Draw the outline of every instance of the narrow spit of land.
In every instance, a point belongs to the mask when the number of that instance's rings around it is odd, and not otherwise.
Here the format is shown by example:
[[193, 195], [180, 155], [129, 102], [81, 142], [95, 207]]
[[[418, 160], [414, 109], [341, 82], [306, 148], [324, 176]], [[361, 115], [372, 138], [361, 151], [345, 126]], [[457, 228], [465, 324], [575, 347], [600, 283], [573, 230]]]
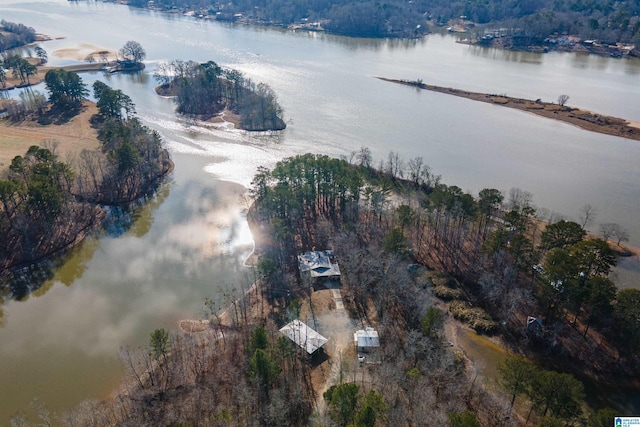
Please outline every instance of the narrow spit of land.
[[640, 126], [624, 119], [613, 117], [554, 103], [510, 97], [502, 95], [473, 92], [452, 88], [430, 85], [417, 81], [402, 80], [377, 77], [381, 80], [410, 86], [418, 88], [466, 98], [472, 100], [494, 104], [530, 112], [538, 115], [572, 124], [586, 130], [640, 141]]

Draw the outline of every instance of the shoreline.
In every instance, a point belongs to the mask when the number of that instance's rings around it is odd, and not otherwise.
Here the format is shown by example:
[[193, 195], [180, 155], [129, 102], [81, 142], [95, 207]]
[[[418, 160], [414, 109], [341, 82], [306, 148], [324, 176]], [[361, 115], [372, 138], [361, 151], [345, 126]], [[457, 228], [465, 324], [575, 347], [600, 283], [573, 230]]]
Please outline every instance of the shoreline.
[[[0, 88], [0, 92], [7, 92], [11, 90], [34, 86], [43, 82], [47, 72], [52, 69], [61, 69], [78, 73], [83, 72], [90, 72], [101, 71], [106, 72], [137, 71], [137, 69], [127, 69], [119, 68], [118, 63], [118, 54], [114, 49], [104, 48], [87, 43], [80, 43], [76, 47], [55, 50], [51, 55], [55, 57], [78, 62], [78, 64], [59, 66], [53, 66], [47, 65], [47, 61], [43, 63], [36, 58], [27, 58], [32, 64], [36, 66], [36, 74], [29, 76], [29, 83], [22, 83], [19, 78], [14, 77], [9, 73], [7, 73], [5, 86]], [[51, 37], [43, 35], [39, 35], [38, 41], [45, 41], [59, 39], [64, 37]], [[144, 69], [144, 64], [140, 62], [140, 69]], [[93, 57], [93, 63], [86, 60]]]
[[640, 141], [640, 129], [636, 123], [625, 119], [599, 114], [550, 102], [544, 102], [540, 100], [532, 100], [501, 95], [467, 91], [453, 88], [424, 84], [420, 80], [414, 81], [376, 77], [381, 80], [413, 87], [460, 97], [528, 112], [544, 117], [561, 121], [588, 131]]
[[43, 65], [41, 66], [37, 66], [37, 74], [30, 76], [29, 83], [24, 84], [20, 84], [18, 79], [8, 77], [6, 87], [0, 88], [0, 92], [7, 92], [13, 90], [26, 88], [37, 85], [43, 82], [48, 71], [54, 69], [63, 69], [67, 71], [73, 71], [77, 73], [84, 72], [109, 71], [107, 70], [112, 67], [111, 63], [83, 63], [85, 64], [80, 64], [61, 66], [60, 67]]
[[[577, 37], [568, 35], [559, 37], [550, 36], [546, 38], [549, 42], [538, 41], [537, 43], [526, 45], [519, 45], [515, 43], [512, 36], [505, 36], [501, 35], [495, 36], [490, 33], [480, 38], [466, 38], [461, 40], [457, 40], [456, 43], [485, 48], [497, 49], [506, 51], [538, 53], [542, 54], [551, 52], [580, 54], [591, 55], [605, 58], [609, 57], [618, 59], [623, 58], [638, 58], [640, 54], [634, 46], [630, 44], [620, 42], [615, 45], [599, 44], [592, 40], [584, 41]], [[453, 31], [460, 33], [468, 33], [468, 31]], [[559, 43], [559, 38], [562, 43]]]

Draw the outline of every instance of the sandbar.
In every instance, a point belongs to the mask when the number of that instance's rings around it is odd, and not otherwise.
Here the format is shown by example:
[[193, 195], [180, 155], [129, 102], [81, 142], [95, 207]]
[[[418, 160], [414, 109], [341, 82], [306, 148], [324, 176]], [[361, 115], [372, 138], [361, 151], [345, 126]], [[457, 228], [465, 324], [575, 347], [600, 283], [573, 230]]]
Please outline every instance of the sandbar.
[[532, 100], [501, 95], [467, 91], [453, 88], [430, 85], [418, 81], [400, 80], [377, 77], [381, 80], [410, 86], [426, 90], [457, 96], [469, 99], [521, 110], [545, 117], [569, 123], [589, 131], [636, 140], [640, 140], [640, 123], [628, 121], [624, 119], [600, 114], [589, 111], [539, 100]]

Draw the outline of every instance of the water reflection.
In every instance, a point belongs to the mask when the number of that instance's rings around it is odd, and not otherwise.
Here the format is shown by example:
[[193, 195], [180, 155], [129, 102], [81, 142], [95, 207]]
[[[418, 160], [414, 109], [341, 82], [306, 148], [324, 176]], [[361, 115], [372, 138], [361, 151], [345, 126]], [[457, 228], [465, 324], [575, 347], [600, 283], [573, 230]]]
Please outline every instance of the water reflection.
[[148, 340], [149, 333], [159, 327], [174, 328], [178, 320], [199, 315], [204, 295], [217, 299], [219, 284], [233, 284], [245, 269], [241, 263], [252, 248], [252, 239], [242, 212], [241, 196], [246, 190], [237, 184], [213, 181], [203, 168], [211, 160], [177, 153], [174, 158], [178, 166], [170, 183], [161, 187], [154, 197], [132, 213], [125, 214], [128, 230], [115, 236], [88, 239], [70, 253], [64, 263], [42, 287], [23, 302], [10, 301], [4, 307], [0, 321], [5, 325], [0, 330], [0, 350], [2, 395], [12, 397], [0, 400], [0, 425], [18, 408], [25, 410], [36, 394], [43, 403], [58, 410], [67, 409], [89, 396], [103, 397], [118, 383], [120, 368], [116, 358], [118, 348], [122, 345], [136, 346]]
[[[47, 285], [43, 286], [49, 288], [56, 282], [60, 282], [66, 286], [71, 286], [75, 281], [80, 280], [87, 269], [87, 264], [94, 256], [99, 247], [99, 240], [94, 237], [89, 237], [78, 247], [73, 249], [67, 257], [67, 261], [63, 263], [55, 272], [53, 279], [49, 281]], [[43, 295], [38, 291], [33, 294], [37, 296]]]
[[[93, 237], [88, 237], [85, 241], [73, 248], [65, 254], [12, 270], [0, 283], [0, 305], [5, 304], [8, 300], [27, 301], [30, 295], [37, 297], [43, 296], [58, 282], [68, 286], [72, 285], [75, 281], [81, 279], [87, 267], [86, 265], [92, 258], [98, 246], [97, 237], [102, 231], [96, 230]], [[169, 184], [164, 184], [158, 191], [131, 205], [125, 206], [104, 207], [108, 213], [103, 223], [103, 230], [109, 236], [116, 237], [124, 234], [131, 229], [135, 237], [141, 237], [148, 232], [153, 222], [153, 213], [162, 203], [169, 193]]]
[[172, 182], [171, 178], [167, 176], [167, 179], [159, 188], [154, 197], [145, 201], [141, 207], [134, 212], [135, 218], [130, 227], [129, 232], [133, 234], [136, 237], [140, 238], [148, 233], [154, 221], [154, 213], [169, 195]]
[[502, 61], [514, 62], [538, 65], [543, 64], [543, 54], [513, 50], [499, 49], [476, 45], [469, 45], [469, 51], [475, 56], [480, 56], [493, 59], [493, 60]]
[[[143, 70], [141, 71], [131, 72], [119, 73], [119, 79], [121, 79], [120, 75], [125, 77], [124, 78], [127, 82], [146, 85], [150, 81], [154, 78], [149, 74]], [[115, 74], [104, 73], [104, 81], [108, 84], [111, 79]]]
[[[172, 182], [162, 203], [138, 211], [126, 233], [89, 242], [62, 267], [63, 273], [46, 283], [46, 298], [31, 297], [25, 302], [10, 301], [2, 308], [0, 391], [0, 423], [37, 394], [53, 407], [65, 408], [86, 397], [104, 395], [120, 371], [112, 368], [118, 346], [146, 343], [150, 332], [159, 327], [175, 328], [175, 320], [200, 314], [203, 296], [215, 296], [219, 284], [234, 284], [243, 273], [242, 259], [252, 245], [240, 198], [246, 189], [234, 183], [248, 184], [258, 165], [271, 167], [281, 158], [310, 151], [339, 157], [367, 145], [377, 159], [385, 158], [391, 148], [406, 159], [420, 156], [447, 181], [475, 193], [486, 186], [507, 190], [513, 185], [533, 192], [537, 203], [576, 218], [579, 207], [588, 202], [601, 209], [599, 221], [628, 225], [633, 239], [638, 240], [638, 143], [590, 134], [559, 123], [518, 112], [438, 94], [416, 91], [372, 79], [372, 74], [398, 78], [423, 78], [430, 83], [484, 92], [502, 92], [526, 98], [556, 99], [559, 93], [567, 93], [581, 107], [602, 113], [638, 120], [638, 60], [617, 61], [570, 54], [537, 54], [507, 52], [456, 44], [452, 35], [442, 34], [411, 41], [351, 39], [324, 34], [226, 24], [128, 8], [110, 3], [37, 0], [4, 0], [0, 6], [2, 17], [11, 21], [25, 20], [40, 32], [68, 37], [44, 43], [46, 49], [72, 48], [83, 42], [116, 49], [131, 38], [140, 42], [148, 53], [149, 67], [138, 76], [110, 75], [107, 82], [132, 97], [142, 122], [161, 133], [176, 163]], [[247, 73], [254, 81], [268, 83], [278, 95], [292, 123], [277, 141], [273, 136], [252, 137], [229, 129], [217, 130], [199, 123], [176, 120], [172, 101], [152, 95], [152, 63], [175, 58], [199, 61], [211, 60]], [[83, 80], [89, 84], [102, 75], [82, 74]], [[52, 66], [75, 62], [51, 57]], [[567, 168], [567, 159], [589, 167]]]
[[103, 228], [107, 236], [112, 237], [117, 237], [129, 232], [138, 237], [143, 237], [149, 230], [153, 223], [154, 215], [154, 211], [159, 207], [169, 194], [171, 183], [171, 177], [166, 177], [159, 189], [150, 195], [148, 195], [129, 205], [109, 206], [102, 207], [107, 211], [107, 215], [103, 223]]

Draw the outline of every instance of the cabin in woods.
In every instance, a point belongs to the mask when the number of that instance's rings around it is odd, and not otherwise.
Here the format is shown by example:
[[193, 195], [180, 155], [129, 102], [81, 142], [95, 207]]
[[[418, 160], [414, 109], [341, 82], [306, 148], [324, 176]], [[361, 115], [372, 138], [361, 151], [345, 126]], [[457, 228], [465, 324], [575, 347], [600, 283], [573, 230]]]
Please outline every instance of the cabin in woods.
[[339, 281], [341, 275], [339, 266], [335, 259], [334, 254], [332, 250], [327, 250], [323, 251], [313, 251], [298, 255], [298, 264], [301, 277], [309, 279], [311, 283], [327, 280]]
[[291, 340], [297, 345], [303, 349], [309, 354], [311, 355], [323, 346], [328, 340], [317, 332], [298, 319], [296, 319], [291, 322], [280, 329], [280, 332]]

